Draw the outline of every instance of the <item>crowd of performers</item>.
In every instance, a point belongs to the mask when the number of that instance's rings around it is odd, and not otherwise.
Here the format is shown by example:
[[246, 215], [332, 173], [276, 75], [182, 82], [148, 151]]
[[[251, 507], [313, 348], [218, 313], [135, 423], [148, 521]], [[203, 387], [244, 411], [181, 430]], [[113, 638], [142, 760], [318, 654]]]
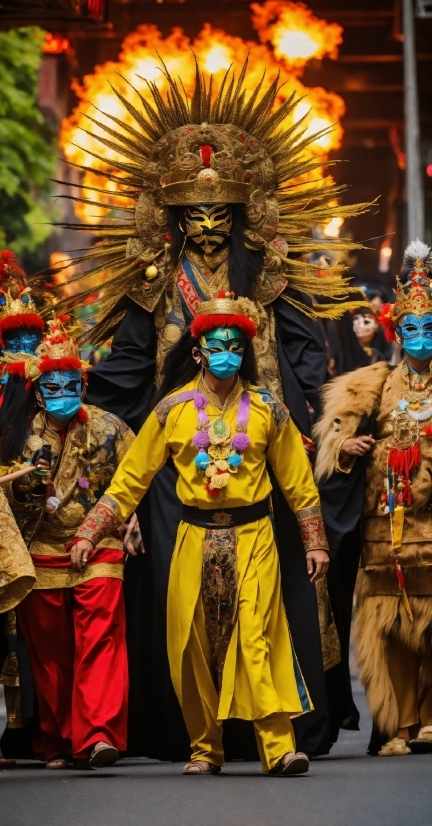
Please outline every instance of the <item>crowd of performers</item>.
[[[5, 691], [8, 723], [0, 741], [4, 768], [18, 758], [39, 758], [51, 769], [111, 766], [122, 754], [185, 762], [184, 774], [218, 774], [226, 759], [260, 760], [265, 773], [287, 775], [307, 772], [311, 757], [328, 753], [342, 729], [358, 730], [359, 716], [350, 688], [349, 651], [353, 604], [356, 654], [373, 721], [369, 754], [398, 755], [432, 751], [431, 553], [432, 369], [432, 251], [421, 241], [410, 243], [393, 302], [376, 309], [357, 291], [345, 300], [346, 286], [338, 275], [316, 277], [311, 224], [333, 214], [353, 215], [365, 206], [338, 206], [332, 182], [311, 187], [309, 204], [289, 182], [317, 167], [302, 155], [307, 139], [301, 125], [284, 132], [278, 126], [295, 103], [292, 99], [272, 113], [278, 85], [248, 97], [230, 77], [214, 101], [198, 70], [196, 88], [189, 103], [167, 72], [171, 95], [166, 102], [153, 84], [154, 106], [139, 112], [125, 99], [141, 130], [102, 126], [111, 137], [100, 142], [117, 153], [112, 173], [136, 200], [132, 218], [98, 226], [102, 242], [83, 257], [93, 265], [81, 278], [106, 273], [93, 327], [80, 336], [73, 319], [74, 297], [60, 297], [44, 276], [28, 280], [11, 252], [1, 253], [0, 332], [1, 363], [0, 452], [0, 679]], [[109, 357], [93, 367], [83, 361], [80, 345], [88, 339], [95, 345], [114, 336]], [[127, 538], [139, 520], [144, 554]], [[329, 348], [346, 359], [329, 370]]]

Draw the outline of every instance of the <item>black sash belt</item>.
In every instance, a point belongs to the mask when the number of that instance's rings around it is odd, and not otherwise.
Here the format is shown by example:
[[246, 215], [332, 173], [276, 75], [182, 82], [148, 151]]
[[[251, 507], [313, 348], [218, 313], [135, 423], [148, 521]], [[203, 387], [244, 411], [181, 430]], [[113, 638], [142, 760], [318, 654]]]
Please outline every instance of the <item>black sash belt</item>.
[[197, 507], [185, 505], [182, 506], [182, 521], [202, 528], [213, 529], [235, 527], [256, 521], [270, 515], [270, 499], [268, 498], [257, 503], [247, 506], [242, 506], [234, 508], [216, 509], [202, 509]]

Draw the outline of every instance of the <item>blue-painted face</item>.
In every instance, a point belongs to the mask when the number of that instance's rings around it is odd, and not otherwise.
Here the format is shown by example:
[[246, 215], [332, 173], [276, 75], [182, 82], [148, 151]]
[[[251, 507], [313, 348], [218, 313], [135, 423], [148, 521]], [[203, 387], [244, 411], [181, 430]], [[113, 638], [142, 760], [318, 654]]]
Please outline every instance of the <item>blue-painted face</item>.
[[421, 360], [425, 360], [432, 357], [432, 314], [428, 314], [420, 318], [413, 315], [404, 315], [400, 321], [397, 331], [403, 340], [403, 346], [406, 352], [414, 358]]
[[208, 368], [213, 375], [221, 379], [228, 379], [237, 373], [241, 366], [245, 345], [245, 337], [239, 328], [235, 327], [229, 327], [225, 328], [215, 328], [209, 331], [204, 335], [200, 339], [201, 350], [208, 360], [209, 367]]
[[81, 383], [82, 375], [80, 370], [66, 370], [64, 371], [53, 371], [42, 374], [39, 381], [39, 385], [41, 393], [45, 402], [45, 408], [54, 417], [62, 421], [66, 421], [72, 418], [78, 411], [81, 406], [81, 397], [82, 387]]
[[22, 353], [35, 354], [36, 350], [42, 339], [41, 331], [22, 328], [7, 330], [3, 335], [4, 345], [4, 350], [13, 353]]

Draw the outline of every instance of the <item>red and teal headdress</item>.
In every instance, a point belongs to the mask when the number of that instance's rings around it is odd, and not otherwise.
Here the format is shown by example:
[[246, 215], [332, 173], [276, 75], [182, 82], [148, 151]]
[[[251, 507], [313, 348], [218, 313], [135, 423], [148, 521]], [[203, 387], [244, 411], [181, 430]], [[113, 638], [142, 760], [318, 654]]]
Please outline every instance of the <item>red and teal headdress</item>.
[[190, 328], [192, 336], [198, 339], [209, 330], [219, 327], [236, 327], [242, 331], [250, 341], [256, 336], [258, 327], [258, 311], [255, 305], [247, 298], [241, 297], [235, 300], [233, 292], [219, 291], [217, 297], [199, 304]]

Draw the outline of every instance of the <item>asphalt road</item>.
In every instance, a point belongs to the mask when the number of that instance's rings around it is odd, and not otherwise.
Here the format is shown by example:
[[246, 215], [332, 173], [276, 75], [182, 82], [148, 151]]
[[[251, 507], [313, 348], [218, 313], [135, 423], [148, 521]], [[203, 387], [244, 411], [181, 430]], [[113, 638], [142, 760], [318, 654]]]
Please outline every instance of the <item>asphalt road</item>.
[[371, 758], [366, 755], [370, 724], [361, 687], [354, 681], [355, 692], [362, 717], [360, 732], [344, 732], [329, 757], [313, 761], [308, 775], [295, 778], [274, 778], [262, 776], [259, 765], [254, 763], [229, 763], [218, 777], [182, 777], [181, 765], [145, 760], [122, 760], [114, 768], [90, 772], [65, 771], [59, 772], [48, 771], [36, 763], [20, 763], [16, 770], [0, 772], [0, 826], [144, 826], [281, 826], [403, 826], [432, 826], [432, 755], [399, 757]]

